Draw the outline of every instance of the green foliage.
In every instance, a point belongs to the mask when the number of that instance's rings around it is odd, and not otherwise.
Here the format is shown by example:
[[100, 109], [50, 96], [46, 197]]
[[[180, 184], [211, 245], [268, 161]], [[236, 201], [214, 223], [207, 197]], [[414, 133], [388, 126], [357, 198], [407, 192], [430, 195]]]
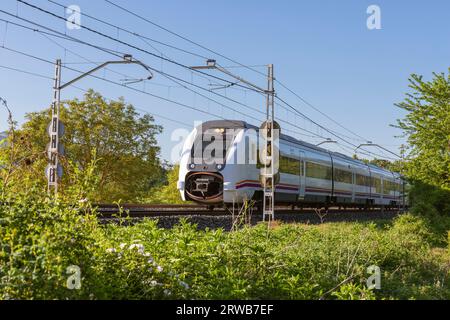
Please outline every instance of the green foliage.
[[[84, 97], [82, 101], [76, 99], [64, 102], [61, 111], [61, 119], [65, 125], [66, 131], [61, 141], [65, 148], [66, 157], [62, 157], [62, 161], [65, 171], [61, 191], [64, 192], [74, 184], [73, 178], [78, 170], [84, 171], [95, 158], [98, 177], [95, 187], [95, 192], [91, 193], [91, 200], [105, 202], [122, 201], [130, 201], [147, 193], [150, 188], [162, 181], [162, 168], [158, 158], [159, 150], [155, 136], [163, 129], [154, 123], [154, 119], [149, 115], [140, 116], [131, 105], [127, 105], [122, 98], [117, 101], [106, 101], [100, 94], [90, 90]], [[27, 114], [27, 120], [21, 129], [16, 132], [15, 144], [19, 152], [18, 159], [23, 159], [16, 170], [15, 178], [22, 180], [24, 176], [38, 181], [45, 185], [44, 169], [47, 164], [47, 158], [44, 151], [48, 142], [47, 127], [50, 121], [50, 110]]]
[[[5, 196], [0, 207], [0, 299], [270, 299], [446, 299], [450, 298], [449, 252], [430, 246], [436, 241], [433, 226], [428, 219], [410, 215], [403, 215], [391, 224], [332, 223], [316, 226], [299, 224], [277, 225], [270, 229], [264, 224], [227, 233], [221, 230], [198, 231], [195, 225], [184, 222], [172, 229], [159, 229], [155, 221], [149, 220], [134, 225], [118, 224], [100, 225], [87, 199], [98, 176], [95, 169], [97, 162], [93, 153], [91, 163], [83, 170], [74, 168], [72, 178], [74, 183], [63, 198], [52, 200], [35, 181], [19, 192], [16, 186], [10, 184], [1, 191]], [[367, 268], [375, 264], [381, 268], [381, 290], [369, 290], [366, 286]], [[67, 289], [67, 268], [73, 265], [81, 268], [81, 289], [73, 290]]]
[[[391, 224], [332, 223], [315, 226], [298, 224], [278, 225], [271, 229], [264, 224], [227, 233], [221, 230], [198, 231], [196, 227], [184, 221], [173, 229], [162, 229], [157, 227], [156, 221], [149, 220], [130, 226], [116, 224], [100, 225], [91, 211], [89, 202], [80, 201], [75, 208], [72, 201], [79, 198], [80, 191], [73, 190], [73, 199], [69, 202], [51, 200], [36, 187], [22, 193], [8, 193], [7, 204], [0, 206], [0, 299], [246, 299], [411, 299], [450, 299], [450, 277], [447, 251], [436, 252], [430, 247], [431, 231], [424, 219], [410, 215], [401, 216]], [[381, 290], [370, 290], [366, 287], [367, 269], [372, 264], [381, 268]], [[68, 277], [66, 270], [69, 265], [80, 266], [82, 278], [80, 290], [69, 290], [66, 285]], [[82, 189], [85, 181], [97, 178], [88, 171], [86, 179], [79, 179], [78, 188]]]
[[448, 254], [450, 257], [450, 231], [448, 231], [447, 241], [448, 247]]
[[448, 216], [450, 213], [450, 191], [424, 183], [420, 181], [413, 181], [411, 187], [409, 191], [410, 202], [413, 209], [414, 213], [431, 216], [446, 215]]
[[[162, 179], [155, 136], [160, 130], [151, 117], [138, 117], [132, 106], [127, 106], [122, 100], [106, 103], [100, 95], [90, 91], [83, 101], [68, 101], [62, 111], [63, 121], [70, 123], [63, 141], [66, 146], [68, 157], [63, 159], [66, 172], [63, 195], [56, 199], [50, 198], [42, 187], [42, 173], [47, 159], [42, 151], [47, 141], [45, 132], [48, 121], [48, 111], [30, 114], [27, 123], [8, 140], [8, 147], [0, 149], [0, 299], [450, 299], [450, 251], [448, 231], [450, 227], [448, 185], [448, 150], [439, 141], [444, 137], [448, 140], [448, 79], [439, 75], [430, 83], [425, 83], [418, 77], [413, 76], [412, 87], [417, 91], [400, 106], [411, 112], [399, 124], [409, 136], [412, 152], [405, 170], [421, 183], [415, 182], [410, 195], [414, 214], [402, 215], [391, 223], [334, 223], [318, 225], [280, 224], [268, 228], [263, 224], [226, 233], [222, 230], [197, 231], [196, 226], [183, 221], [173, 229], [158, 229], [156, 221], [149, 220], [133, 225], [123, 223], [103, 225], [98, 222], [90, 201], [126, 200], [138, 198], [160, 203], [179, 203], [179, 193], [176, 189], [178, 166], [168, 172], [167, 185], [147, 191]], [[67, 268], [73, 264], [81, 268], [81, 289], [70, 290], [67, 286]], [[367, 289], [368, 266], [377, 265], [381, 271], [381, 290]]]
[[184, 204], [187, 202], [182, 201], [179, 190], [178, 191], [177, 186], [179, 171], [179, 165], [175, 165], [168, 170], [166, 174], [167, 182], [163, 185], [159, 185], [151, 189], [148, 196], [141, 198], [140, 202], [144, 203], [161, 204]]
[[445, 75], [444, 73], [439, 74], [433, 73], [434, 77], [431, 81], [425, 82], [422, 76], [412, 75], [410, 79], [410, 87], [413, 92], [407, 94], [405, 100], [396, 105], [407, 112], [405, 118], [398, 121], [398, 127], [404, 131], [404, 135], [408, 138], [409, 145], [408, 149], [410, 152], [408, 162], [406, 163], [405, 170], [408, 177], [443, 189], [450, 190], [450, 68], [449, 74]]
[[345, 284], [341, 286], [340, 286], [338, 290], [333, 292], [332, 296], [339, 300], [375, 300], [375, 294], [370, 290], [366, 288], [362, 288], [352, 283], [348, 284]]
[[352, 155], [353, 159], [362, 161], [367, 164], [371, 164], [388, 170], [401, 173], [402, 172], [402, 168], [403, 162], [399, 160], [395, 161], [391, 161], [384, 159], [378, 159], [376, 158], [371, 160], [365, 159], [359, 157], [355, 154], [356, 155]]
[[6, 200], [15, 205], [1, 205], [0, 210], [0, 299], [43, 299], [51, 297], [68, 298], [77, 298], [82, 296], [84, 292], [68, 291], [65, 287], [66, 278], [65, 269], [75, 261], [83, 269], [91, 263], [91, 255], [87, 248], [95, 246], [95, 231], [98, 224], [93, 216], [84, 216], [76, 209], [61, 202], [55, 202], [38, 193], [39, 187], [25, 194], [10, 197]]
[[450, 230], [450, 191], [418, 181], [413, 181], [412, 185], [409, 191], [409, 196], [411, 208], [411, 213], [419, 216], [427, 222], [428, 226], [433, 232], [433, 244], [440, 246], [445, 245], [447, 232]]

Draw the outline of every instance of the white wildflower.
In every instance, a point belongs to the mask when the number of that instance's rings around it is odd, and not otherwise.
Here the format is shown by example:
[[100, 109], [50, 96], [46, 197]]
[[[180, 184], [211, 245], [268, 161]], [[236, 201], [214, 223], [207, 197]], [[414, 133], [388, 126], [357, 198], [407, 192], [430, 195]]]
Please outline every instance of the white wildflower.
[[158, 281], [154, 280], [146, 279], [147, 280], [143, 280], [142, 283], [144, 285], [149, 285], [153, 287], [157, 286], [161, 286], [163, 284], [156, 282]]
[[114, 248], [109, 248], [105, 250], [107, 251], [105, 252], [111, 253], [115, 253], [117, 250]]
[[153, 264], [154, 260], [151, 258], [146, 262], [149, 264]]
[[166, 288], [163, 292], [166, 296], [170, 296], [171, 295], [171, 291], [167, 289]]
[[133, 249], [137, 248], [138, 252], [138, 253], [143, 254], [145, 253], [145, 250], [143, 245], [138, 243], [134, 244], [132, 244], [129, 246], [129, 250], [133, 250]]
[[122, 243], [119, 245], [120, 249], [124, 249], [124, 247], [128, 244], [124, 243]]
[[158, 265], [156, 268], [158, 272], [162, 272], [163, 270], [163, 268], [162, 267]]
[[185, 288], [186, 290], [190, 289], [189, 285], [185, 282], [183, 281], [179, 281], [179, 284]]

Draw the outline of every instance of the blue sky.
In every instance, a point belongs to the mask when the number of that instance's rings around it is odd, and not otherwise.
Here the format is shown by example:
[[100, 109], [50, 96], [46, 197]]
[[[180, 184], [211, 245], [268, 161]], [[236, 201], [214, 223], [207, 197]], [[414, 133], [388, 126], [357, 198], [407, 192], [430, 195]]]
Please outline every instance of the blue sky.
[[[393, 137], [401, 133], [390, 125], [405, 114], [393, 104], [402, 101], [408, 89], [408, 76], [413, 73], [421, 74], [429, 80], [434, 72], [446, 72], [450, 64], [450, 2], [445, 0], [425, 1], [300, 1], [232, 0], [198, 1], [131, 1], [115, 0], [113, 1], [203, 45], [247, 65], [257, 65], [256, 70], [265, 73], [266, 69], [258, 65], [274, 64], [276, 78], [345, 127], [367, 139], [383, 145], [396, 152], [403, 140]], [[172, 132], [178, 128], [187, 128], [195, 122], [221, 117], [247, 120], [254, 124], [258, 123], [241, 112], [261, 118], [258, 114], [228, 100], [208, 92], [194, 89], [216, 100], [219, 104], [178, 86], [157, 73], [153, 80], [130, 85], [141, 90], [169, 99], [175, 100], [212, 114], [208, 115], [175, 105], [150, 96], [92, 78], [83, 79], [76, 85], [84, 89], [93, 88], [109, 98], [123, 97], [143, 111], [157, 114], [156, 122], [163, 125], [165, 131], [158, 137], [163, 159], [170, 159], [171, 149], [179, 141], [171, 141]], [[69, 41], [53, 38], [59, 46], [38, 33], [25, 30], [0, 21], [0, 46], [22, 51], [53, 61], [60, 57], [67, 63], [85, 62], [80, 56], [97, 63], [115, 58], [110, 55]], [[206, 80], [184, 69], [84, 30], [68, 30], [63, 21], [38, 12], [14, 0], [1, 0], [0, 9], [98, 45], [122, 52], [127, 52], [151, 66], [206, 88], [211, 88]], [[7, 100], [17, 121], [22, 123], [25, 113], [39, 110], [49, 105], [52, 95], [52, 81], [5, 69], [0, 67], [0, 96]], [[113, 7], [102, 0], [54, 0], [65, 5], [78, 5], [83, 12], [146, 36], [217, 60], [222, 66], [234, 66], [235, 64], [182, 40]], [[140, 39], [82, 16], [81, 23], [151, 52], [161, 51], [167, 56], [186, 65], [204, 65], [204, 59], [184, 54], [157, 44], [150, 46]], [[53, 77], [53, 66], [0, 48], [0, 65], [24, 70]], [[297, 134], [302, 128], [322, 136], [331, 137], [328, 133], [293, 113], [278, 107], [276, 112], [281, 121], [287, 120], [298, 126], [283, 125], [287, 133], [310, 142], [319, 143], [321, 139]], [[348, 136], [351, 143], [358, 144], [362, 141], [324, 117], [282, 88], [277, 86], [277, 94], [323, 126]], [[264, 97], [235, 88], [215, 92], [264, 111]], [[145, 71], [135, 66], [115, 66], [96, 75], [115, 81], [125, 78], [110, 71], [121, 72], [136, 78], [146, 77]], [[381, 10], [381, 30], [369, 30], [366, 25], [368, 5], [377, 4]], [[266, 80], [260, 75], [242, 68], [229, 69], [262, 86], [266, 86]], [[64, 9], [44, 0], [26, 0], [27, 2], [64, 16]], [[62, 94], [63, 100], [82, 96], [82, 91], [68, 87]], [[0, 131], [7, 127], [5, 110], [0, 108]], [[78, 74], [64, 68], [63, 83]], [[92, 64], [72, 64], [68, 66], [81, 70], [88, 70]], [[349, 154], [352, 148], [342, 149], [341, 145], [330, 145], [329, 148]], [[0, 18], [30, 25], [10, 16], [0, 13]], [[188, 124], [183, 126], [166, 118]], [[380, 150], [373, 148], [369, 150], [382, 154]], [[232, 107], [235, 111], [231, 111], [222, 105]], [[80, 55], [74, 55], [60, 46]], [[212, 72], [215, 76], [225, 76]]]

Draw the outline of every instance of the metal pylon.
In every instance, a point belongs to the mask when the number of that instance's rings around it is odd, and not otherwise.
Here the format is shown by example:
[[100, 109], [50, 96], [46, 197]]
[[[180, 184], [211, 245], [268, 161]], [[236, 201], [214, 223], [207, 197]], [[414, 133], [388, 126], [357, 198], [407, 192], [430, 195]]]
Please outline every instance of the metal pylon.
[[[267, 130], [266, 137], [266, 156], [263, 175], [264, 181], [263, 190], [264, 188], [263, 197], [263, 221], [270, 221], [274, 219], [275, 195], [275, 190], [276, 186], [275, 182], [275, 172], [274, 153], [275, 149], [274, 132], [274, 104], [275, 94], [274, 87], [273, 66], [271, 63], [268, 67], [268, 80], [267, 101], [267, 110], [266, 114], [267, 118], [266, 126]], [[270, 167], [266, 167], [268, 163], [270, 163]]]
[[54, 88], [54, 93], [51, 110], [52, 112], [52, 117], [49, 129], [50, 140], [49, 151], [48, 149], [49, 157], [49, 163], [47, 175], [48, 183], [48, 187], [49, 193], [53, 187], [56, 195], [58, 191], [58, 171], [59, 161], [58, 156], [59, 150], [60, 122], [60, 97], [61, 75], [61, 60], [58, 59], [56, 63], [55, 71]]

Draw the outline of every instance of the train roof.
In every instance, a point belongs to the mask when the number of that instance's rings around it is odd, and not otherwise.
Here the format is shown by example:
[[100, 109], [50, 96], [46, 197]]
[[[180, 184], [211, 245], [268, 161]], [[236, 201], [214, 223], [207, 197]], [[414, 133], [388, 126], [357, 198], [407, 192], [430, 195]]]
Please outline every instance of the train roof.
[[[360, 165], [367, 166], [373, 169], [387, 173], [393, 174], [394, 173], [388, 170], [378, 166], [371, 164], [366, 164], [365, 162], [355, 159], [344, 154], [338, 152], [334, 152], [329, 150], [301, 140], [295, 138], [289, 135], [281, 134], [279, 139], [297, 144], [298, 144], [313, 150], [324, 153], [328, 153], [336, 157], [356, 163]], [[201, 124], [203, 130], [206, 130], [214, 128], [243, 129], [252, 129], [259, 130], [258, 127], [241, 120], [212, 120], [210, 121], [206, 121]], [[400, 176], [399, 174], [395, 173], [394, 174]]]
[[[238, 120], [214, 120], [205, 122], [201, 125], [204, 130], [215, 128], [244, 129], [252, 129], [259, 130], [259, 128], [244, 121]], [[329, 153], [330, 151], [326, 149], [319, 147], [309, 143], [284, 134], [280, 134], [280, 139], [302, 145], [314, 150], [322, 152]], [[341, 156], [354, 160], [354, 159], [345, 155]]]

